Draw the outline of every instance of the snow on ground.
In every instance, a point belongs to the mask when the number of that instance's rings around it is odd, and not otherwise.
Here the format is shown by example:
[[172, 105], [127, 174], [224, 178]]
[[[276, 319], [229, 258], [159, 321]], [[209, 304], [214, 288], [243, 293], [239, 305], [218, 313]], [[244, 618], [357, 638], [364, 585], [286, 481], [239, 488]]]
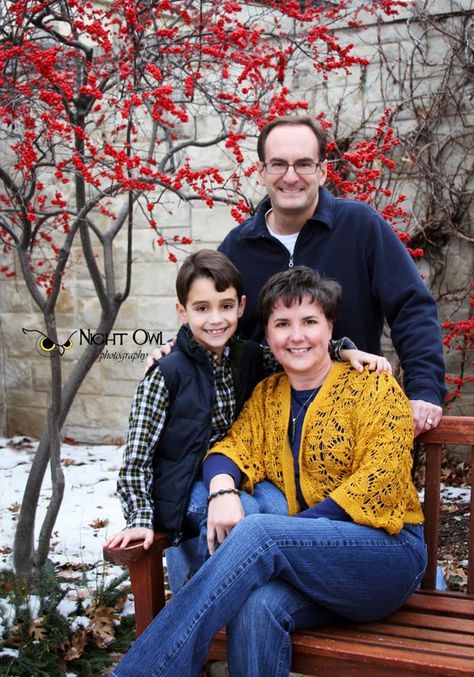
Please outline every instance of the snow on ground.
[[[107, 536], [123, 528], [124, 522], [118, 497], [115, 492], [118, 472], [122, 459], [123, 447], [109, 445], [105, 446], [62, 444], [62, 465], [65, 478], [65, 490], [62, 504], [53, 533], [50, 558], [57, 566], [72, 565], [71, 569], [81, 570], [85, 565], [98, 567], [95, 571], [102, 572], [102, 546]], [[0, 439], [0, 475], [2, 479], [2, 489], [0, 493], [0, 568], [12, 568], [12, 550], [18, 510], [23, 499], [23, 494], [37, 442], [24, 436], [8, 439]], [[51, 483], [48, 469], [40, 497], [37, 516], [37, 529], [39, 530], [51, 493]], [[108, 567], [108, 574], [115, 575], [121, 570]]]
[[[94, 566], [101, 574], [103, 565], [102, 547], [106, 537], [120, 530], [124, 525], [120, 504], [116, 492], [116, 483], [119, 469], [122, 461], [123, 447], [108, 445], [81, 445], [62, 444], [62, 465], [65, 478], [65, 489], [63, 501], [55, 527], [51, 547], [50, 559], [59, 567], [71, 565], [71, 569], [79, 569], [84, 565]], [[12, 568], [12, 549], [17, 516], [37, 442], [24, 436], [8, 439], [0, 439], [0, 475], [3, 480], [0, 495], [0, 567]], [[443, 492], [444, 502], [469, 503], [469, 489], [464, 487], [444, 487]], [[50, 478], [48, 473], [39, 500], [37, 527], [41, 524], [51, 492]], [[108, 566], [107, 574], [116, 575], [121, 570]]]

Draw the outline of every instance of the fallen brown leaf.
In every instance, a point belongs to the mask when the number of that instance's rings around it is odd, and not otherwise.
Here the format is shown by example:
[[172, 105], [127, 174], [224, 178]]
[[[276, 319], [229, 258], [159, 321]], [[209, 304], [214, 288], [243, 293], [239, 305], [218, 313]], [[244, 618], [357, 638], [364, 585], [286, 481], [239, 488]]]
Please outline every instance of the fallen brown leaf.
[[97, 519], [93, 522], [88, 525], [94, 529], [98, 529], [103, 528], [109, 525], [109, 520], [107, 519]]

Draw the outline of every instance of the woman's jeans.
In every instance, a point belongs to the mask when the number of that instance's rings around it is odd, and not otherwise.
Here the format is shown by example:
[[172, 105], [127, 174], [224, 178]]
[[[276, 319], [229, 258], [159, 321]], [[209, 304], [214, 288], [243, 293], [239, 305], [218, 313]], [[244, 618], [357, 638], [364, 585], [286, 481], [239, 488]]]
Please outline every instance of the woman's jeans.
[[326, 624], [339, 617], [362, 622], [375, 621], [395, 611], [418, 585], [427, 564], [422, 525], [407, 525], [397, 536], [390, 536], [385, 531], [348, 522], [259, 514], [244, 518], [232, 531], [225, 541], [155, 619], [135, 643], [113, 672], [116, 677], [196, 677], [207, 656], [209, 644], [217, 631], [227, 625], [229, 676], [235, 677], [286, 677], [290, 674], [291, 651], [290, 633], [295, 629]]
[[[196, 481], [192, 487], [185, 520], [187, 528], [195, 531], [199, 536], [186, 540], [178, 546], [169, 548], [165, 551], [169, 585], [173, 594], [177, 593], [181, 588], [209, 557], [207, 538], [207, 502], [208, 492], [206, 487], [202, 481]], [[269, 481], [263, 481], [255, 485], [253, 495], [242, 491], [240, 497], [245, 515], [261, 513], [288, 515], [287, 501], [283, 493]]]

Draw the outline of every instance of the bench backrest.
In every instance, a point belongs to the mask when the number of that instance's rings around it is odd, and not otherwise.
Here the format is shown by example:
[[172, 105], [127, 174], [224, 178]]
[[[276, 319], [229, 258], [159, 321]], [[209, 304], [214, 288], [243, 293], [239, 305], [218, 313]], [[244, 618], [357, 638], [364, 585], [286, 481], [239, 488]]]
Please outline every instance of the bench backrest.
[[442, 458], [443, 448], [447, 445], [467, 445], [470, 449], [470, 507], [468, 533], [468, 547], [467, 590], [468, 594], [474, 594], [474, 521], [473, 517], [474, 497], [474, 417], [444, 416], [437, 428], [421, 435], [418, 439], [423, 445], [426, 452], [425, 483], [424, 502], [423, 507], [425, 518], [425, 537], [428, 549], [428, 566], [421, 586], [426, 589], [436, 589], [436, 581], [440, 528], [440, 499]]

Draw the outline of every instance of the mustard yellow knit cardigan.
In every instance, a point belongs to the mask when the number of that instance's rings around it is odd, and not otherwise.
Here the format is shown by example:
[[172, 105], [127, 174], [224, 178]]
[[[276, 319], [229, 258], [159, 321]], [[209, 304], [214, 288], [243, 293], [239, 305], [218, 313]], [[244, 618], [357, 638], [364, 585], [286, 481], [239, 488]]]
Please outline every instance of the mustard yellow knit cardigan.
[[[423, 517], [416, 490], [411, 479], [413, 429], [410, 404], [393, 376], [365, 371], [360, 375], [347, 364], [335, 363], [305, 416], [302, 433], [302, 442], [299, 454], [301, 491], [309, 507], [329, 496], [358, 523], [384, 529], [391, 534], [399, 533], [405, 523], [422, 523]], [[233, 460], [244, 474], [243, 488], [252, 491], [255, 484], [267, 478], [283, 492], [287, 498], [290, 516], [300, 511], [297, 501], [292, 452], [288, 440], [291, 394], [290, 384], [285, 374], [281, 373], [267, 378], [258, 385], [226, 437], [216, 444], [208, 454], [221, 453]]]

